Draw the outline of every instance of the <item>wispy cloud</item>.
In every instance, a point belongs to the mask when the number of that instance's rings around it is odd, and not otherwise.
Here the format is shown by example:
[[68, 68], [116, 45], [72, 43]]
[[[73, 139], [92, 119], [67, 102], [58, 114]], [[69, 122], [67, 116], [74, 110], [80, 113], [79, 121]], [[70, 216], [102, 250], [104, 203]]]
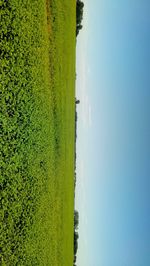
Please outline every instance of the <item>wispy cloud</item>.
[[92, 108], [90, 102], [90, 100], [88, 94], [84, 93], [82, 99], [82, 103], [81, 101], [82, 106], [81, 109], [82, 107], [81, 117], [83, 124], [85, 128], [88, 128], [92, 126], [92, 116], [91, 112]]
[[[76, 191], [77, 191], [76, 198], [77, 203], [76, 207], [79, 211], [79, 242], [78, 241], [79, 247], [78, 254], [81, 259], [82, 255], [82, 252], [86, 250], [87, 250], [88, 244], [87, 236], [88, 224], [87, 212], [88, 212], [87, 200], [86, 189], [86, 178], [87, 178], [86, 174], [86, 170], [84, 160], [81, 159], [78, 166], [78, 179]], [[80, 240], [81, 238], [82, 240], [81, 242]]]
[[88, 44], [90, 36], [89, 33], [89, 18], [88, 14], [87, 1], [84, 1], [85, 4], [84, 9], [84, 15], [82, 25], [83, 23], [83, 28], [79, 34], [77, 41], [77, 82], [76, 84], [77, 96], [80, 100], [80, 109], [79, 109], [82, 125], [83, 123], [84, 128], [88, 128], [92, 126], [92, 109], [89, 95], [88, 91], [89, 87], [89, 81], [91, 73], [91, 72], [88, 55]]
[[[77, 167], [78, 169], [78, 174], [77, 181], [78, 179], [76, 190], [77, 194], [76, 192], [76, 196], [77, 202], [76, 200], [77, 206], [77, 208], [79, 208], [82, 214], [85, 215], [87, 209], [86, 192], [86, 186], [87, 180], [86, 180], [87, 178], [85, 164], [83, 159], [81, 159], [78, 163]], [[84, 218], [83, 216], [82, 218]]]
[[87, 47], [87, 43], [86, 38], [87, 40], [87, 36], [86, 34], [85, 38], [81, 44], [81, 46], [79, 47], [77, 63], [77, 81], [76, 86], [77, 92], [77, 96], [80, 100], [81, 104], [80, 103], [80, 108], [81, 114], [80, 112], [82, 122], [85, 128], [86, 127], [91, 127], [92, 125], [92, 108], [91, 104], [88, 89], [89, 91], [89, 82], [91, 70], [90, 67], [88, 60]]

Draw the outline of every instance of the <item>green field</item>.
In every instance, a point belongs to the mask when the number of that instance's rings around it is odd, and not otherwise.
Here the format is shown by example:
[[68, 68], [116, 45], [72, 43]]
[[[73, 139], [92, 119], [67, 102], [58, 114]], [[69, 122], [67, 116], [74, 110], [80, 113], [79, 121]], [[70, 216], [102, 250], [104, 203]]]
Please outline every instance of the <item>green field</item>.
[[74, 223], [73, 219], [74, 211], [74, 177], [75, 109], [75, 53], [76, 39], [75, 35], [76, 27], [76, 0], [7, 0], [0, 0], [0, 114], [0, 160], [1, 164], [0, 183], [0, 264], [10, 266], [20, 265], [33, 266], [73, 266], [73, 239]]

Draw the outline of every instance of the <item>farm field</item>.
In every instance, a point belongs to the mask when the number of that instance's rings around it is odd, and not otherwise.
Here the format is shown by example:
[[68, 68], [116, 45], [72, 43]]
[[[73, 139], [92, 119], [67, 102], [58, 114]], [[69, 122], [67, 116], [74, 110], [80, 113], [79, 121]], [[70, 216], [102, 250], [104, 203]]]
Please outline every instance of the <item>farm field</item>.
[[74, 199], [74, 171], [75, 115], [75, 54], [76, 38], [75, 34], [76, 28], [76, 0], [27, 0], [23, 1], [15, 0], [1, 0], [0, 5], [0, 96], [0, 160], [1, 164], [0, 183], [0, 262], [1, 266], [25, 266], [68, 266], [73, 265]]

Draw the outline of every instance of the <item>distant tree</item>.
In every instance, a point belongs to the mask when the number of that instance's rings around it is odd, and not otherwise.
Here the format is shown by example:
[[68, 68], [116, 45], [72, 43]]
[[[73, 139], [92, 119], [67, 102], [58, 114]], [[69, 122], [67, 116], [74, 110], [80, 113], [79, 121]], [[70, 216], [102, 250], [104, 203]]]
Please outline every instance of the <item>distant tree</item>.
[[79, 237], [78, 232], [74, 231], [74, 255], [78, 254], [77, 253], [78, 245], [78, 239]]
[[81, 101], [76, 99], [75, 103], [77, 104], [81, 103], [79, 102]]
[[79, 215], [78, 211], [75, 210], [74, 213], [74, 229], [77, 230], [78, 229], [79, 221]]
[[78, 25], [76, 28], [76, 37], [79, 33], [79, 31], [84, 27], [82, 25]]
[[83, 12], [84, 4], [81, 0], [77, 0], [76, 3], [76, 37], [79, 33], [79, 32], [82, 28], [83, 27], [81, 23], [82, 23], [83, 16]]
[[78, 256], [76, 256], [78, 248], [78, 240], [79, 236], [77, 230], [78, 230], [79, 220], [79, 215], [78, 211], [75, 210], [74, 213], [74, 264], [73, 265], [75, 266], [76, 264], [75, 265], [77, 257]]

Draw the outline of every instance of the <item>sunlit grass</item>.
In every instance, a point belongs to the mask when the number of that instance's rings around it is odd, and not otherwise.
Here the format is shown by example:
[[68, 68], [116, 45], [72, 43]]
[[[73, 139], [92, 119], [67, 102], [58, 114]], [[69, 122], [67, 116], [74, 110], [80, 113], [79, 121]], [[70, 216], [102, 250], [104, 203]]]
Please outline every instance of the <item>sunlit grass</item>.
[[73, 220], [74, 190], [73, 186], [74, 164], [74, 143], [75, 75], [75, 1], [47, 1], [42, 0], [32, 1], [24, 1], [12, 0], [7, 2], [1, 1], [0, 5], [1, 19], [0, 45], [1, 55], [0, 60], [1, 68], [0, 79], [1, 107], [0, 118], [2, 131], [0, 137], [1, 163], [1, 207], [0, 258], [3, 265], [54, 265], [72, 265], [73, 259]]

